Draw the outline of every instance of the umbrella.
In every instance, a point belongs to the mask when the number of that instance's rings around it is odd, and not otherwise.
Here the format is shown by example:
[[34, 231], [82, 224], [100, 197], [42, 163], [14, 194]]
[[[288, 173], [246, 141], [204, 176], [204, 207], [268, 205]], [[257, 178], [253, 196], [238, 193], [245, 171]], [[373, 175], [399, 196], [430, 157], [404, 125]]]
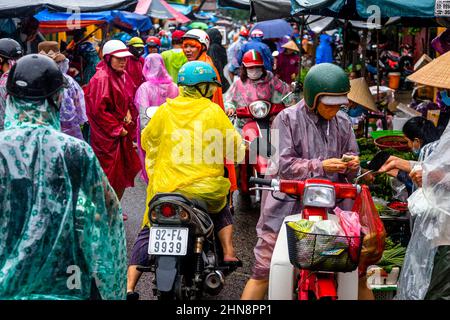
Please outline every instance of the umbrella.
[[153, 18], [164, 19], [175, 20], [179, 23], [186, 23], [191, 20], [168, 4], [165, 0], [139, 0], [135, 10], [135, 13], [149, 16]]
[[191, 23], [188, 27], [191, 29], [198, 29], [205, 30], [209, 29], [209, 27], [206, 23], [202, 22], [195, 22]]
[[256, 29], [260, 29], [264, 34], [264, 39], [268, 39], [281, 38], [285, 36], [291, 36], [293, 32], [291, 25], [283, 19], [274, 19], [276, 20], [271, 20], [260, 22], [255, 24], [252, 30]]

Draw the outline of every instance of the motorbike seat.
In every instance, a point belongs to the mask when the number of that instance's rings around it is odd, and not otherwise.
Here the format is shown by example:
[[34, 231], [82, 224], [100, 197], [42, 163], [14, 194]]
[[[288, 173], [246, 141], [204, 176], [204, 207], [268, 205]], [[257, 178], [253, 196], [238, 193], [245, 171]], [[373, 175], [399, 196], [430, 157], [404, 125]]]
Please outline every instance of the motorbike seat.
[[150, 202], [150, 206], [156, 201], [158, 200], [177, 201], [187, 204], [187, 205], [196, 207], [196, 208], [205, 212], [208, 212], [207, 205], [205, 201], [201, 199], [198, 198], [194, 199], [189, 199], [183, 195], [178, 193], [159, 193], [154, 196]]

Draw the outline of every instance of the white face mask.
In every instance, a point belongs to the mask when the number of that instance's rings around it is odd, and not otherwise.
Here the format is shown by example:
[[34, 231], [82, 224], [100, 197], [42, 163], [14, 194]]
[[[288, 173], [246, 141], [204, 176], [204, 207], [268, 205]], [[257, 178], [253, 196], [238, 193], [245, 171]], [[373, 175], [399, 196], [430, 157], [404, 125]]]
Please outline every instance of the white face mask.
[[253, 69], [247, 69], [247, 74], [248, 78], [252, 80], [256, 80], [260, 79], [263, 74], [263, 70], [260, 68], [257, 68]]

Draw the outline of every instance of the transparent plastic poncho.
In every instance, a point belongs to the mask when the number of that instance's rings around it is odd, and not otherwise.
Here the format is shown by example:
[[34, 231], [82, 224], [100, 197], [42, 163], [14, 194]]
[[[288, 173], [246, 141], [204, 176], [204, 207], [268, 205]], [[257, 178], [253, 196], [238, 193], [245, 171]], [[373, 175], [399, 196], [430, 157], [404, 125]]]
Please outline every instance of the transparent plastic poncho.
[[123, 221], [120, 204], [90, 146], [83, 141], [61, 133], [59, 115], [47, 101], [40, 102], [20, 100], [8, 97], [4, 130], [0, 134], [0, 299], [124, 299], [126, 292], [126, 248]]
[[403, 267], [401, 271], [396, 299], [420, 300], [425, 298], [429, 288], [434, 265], [434, 258], [439, 246], [450, 245], [450, 126], [448, 126], [441, 138], [439, 143], [433, 153], [422, 163], [423, 173], [423, 187], [414, 192], [408, 200], [410, 213], [414, 221], [413, 231], [408, 246]]

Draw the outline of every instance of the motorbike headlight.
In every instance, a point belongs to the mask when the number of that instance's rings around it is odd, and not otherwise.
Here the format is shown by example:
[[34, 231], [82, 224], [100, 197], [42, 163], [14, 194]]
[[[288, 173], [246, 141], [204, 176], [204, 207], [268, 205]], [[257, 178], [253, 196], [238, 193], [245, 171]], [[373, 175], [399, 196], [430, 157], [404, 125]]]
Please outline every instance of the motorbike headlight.
[[303, 200], [304, 206], [316, 207], [329, 208], [335, 208], [335, 201], [336, 197], [335, 190], [333, 186], [323, 185], [307, 185], [304, 191]]
[[249, 109], [251, 113], [255, 118], [260, 119], [265, 118], [268, 114], [269, 113], [271, 104], [267, 102], [263, 101], [256, 101], [252, 103], [251, 103], [249, 107]]

